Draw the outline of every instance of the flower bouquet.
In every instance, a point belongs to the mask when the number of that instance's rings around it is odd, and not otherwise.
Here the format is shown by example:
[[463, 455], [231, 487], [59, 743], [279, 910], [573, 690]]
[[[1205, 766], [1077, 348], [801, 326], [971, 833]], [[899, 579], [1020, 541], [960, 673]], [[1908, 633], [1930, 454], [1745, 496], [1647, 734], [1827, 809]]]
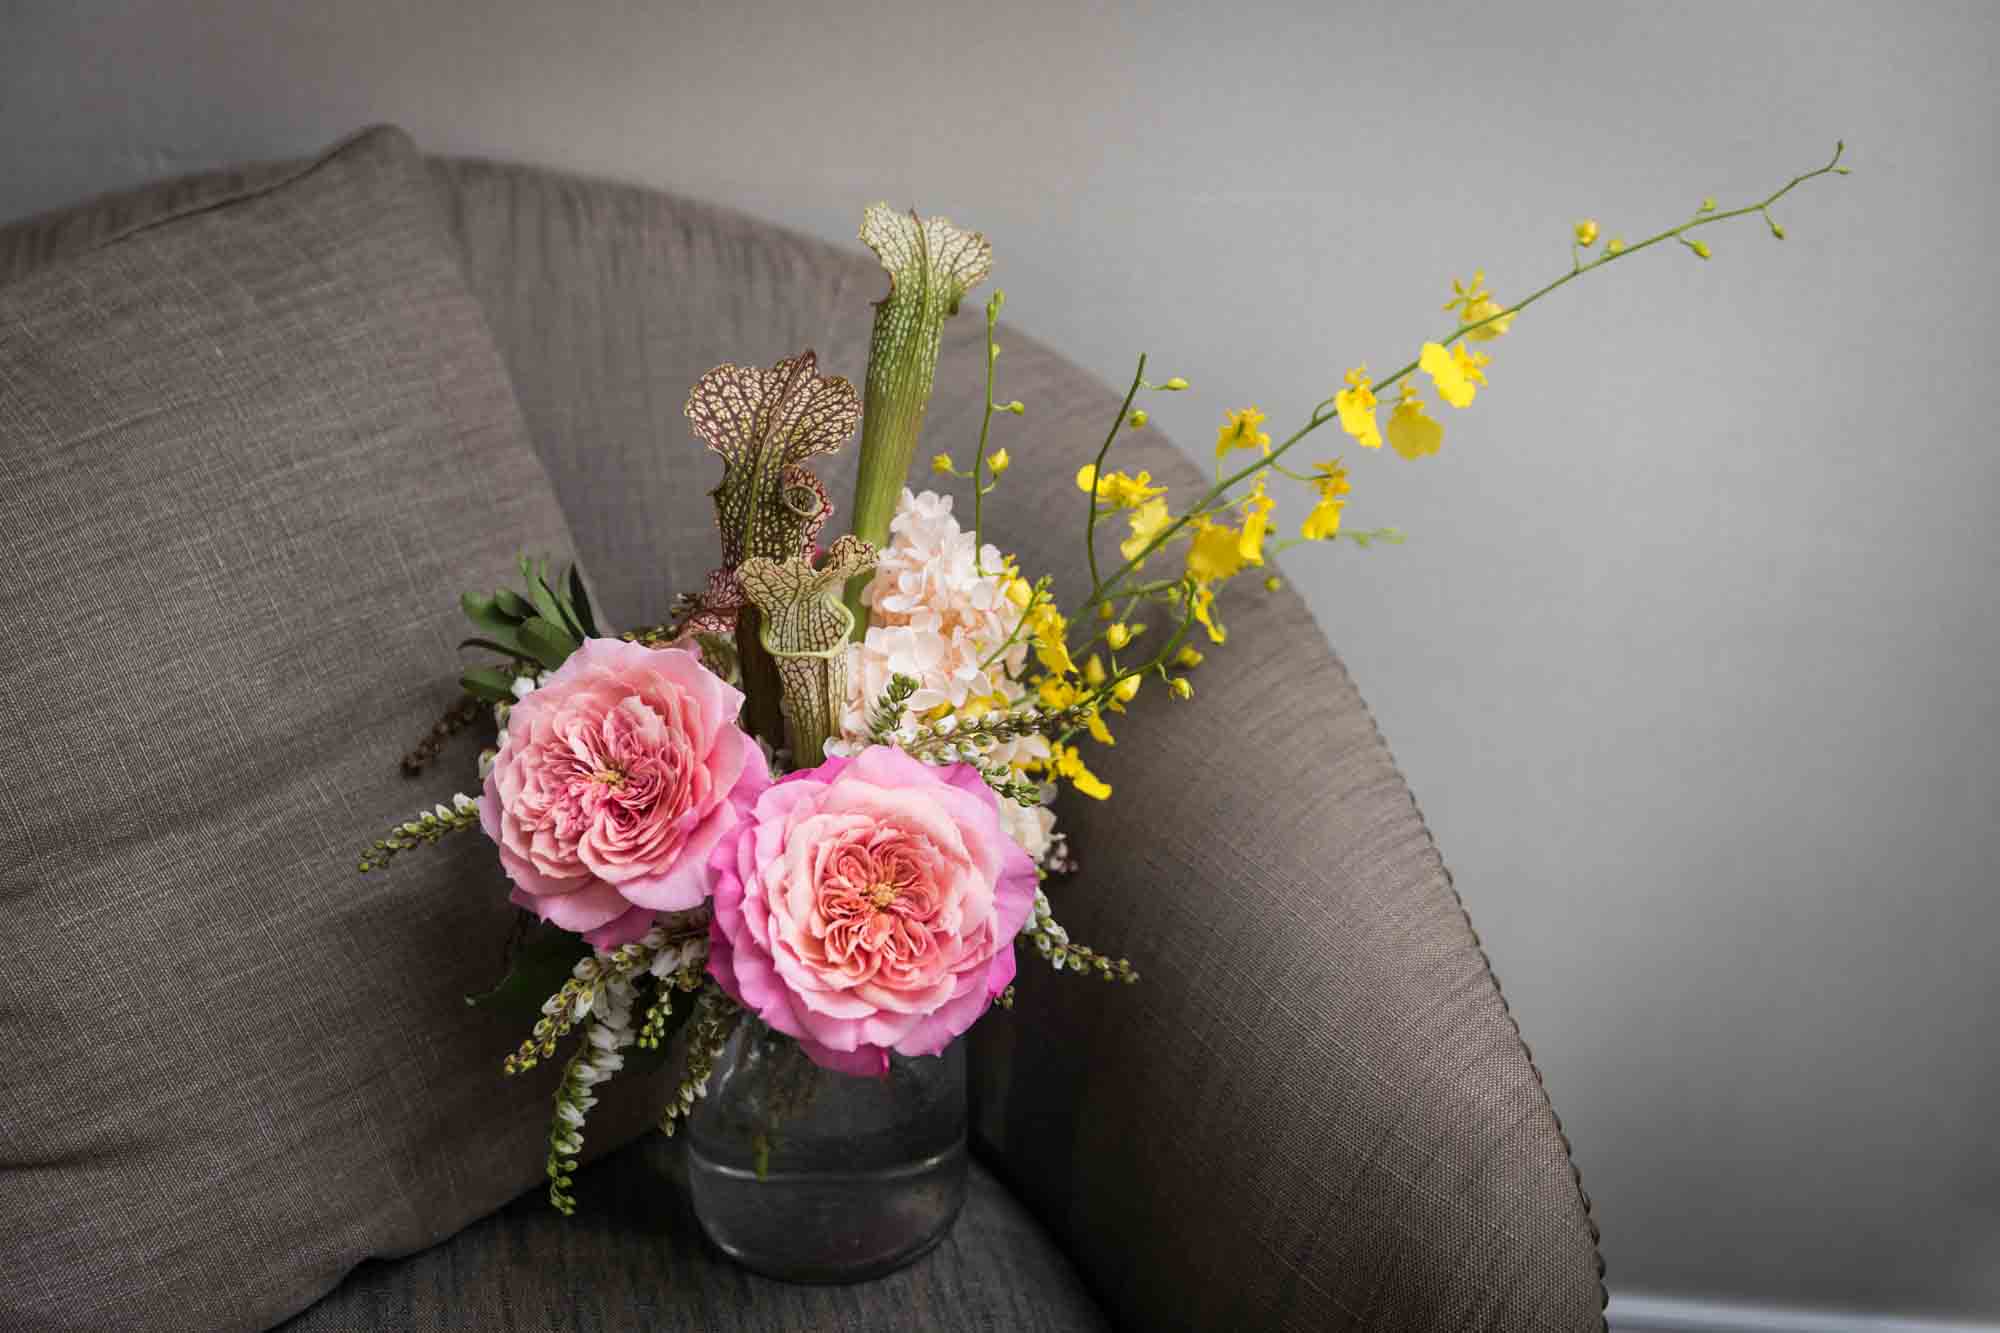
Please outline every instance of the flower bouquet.
[[[1494, 296], [1479, 273], [1453, 285], [1453, 327], [1379, 380], [1360, 365], [1278, 443], [1254, 405], [1230, 412], [1215, 435], [1213, 485], [1185, 498], [1115, 464], [1120, 436], [1149, 426], [1141, 396], [1186, 389], [1182, 377], [1149, 380], [1143, 356], [1105, 434], [1059, 466], [1075, 472], [1084, 596], [1061, 605], [1048, 571], [1028, 571], [986, 538], [988, 510], [1012, 464], [995, 424], [1027, 409], [997, 396], [999, 291], [986, 304], [985, 406], [976, 445], [930, 456], [939, 491], [909, 489], [945, 322], [991, 270], [989, 242], [940, 218], [869, 207], [859, 234], [887, 269], [862, 391], [820, 370], [810, 349], [767, 368], [724, 363], [701, 377], [686, 402], [694, 435], [717, 459], [718, 565], [666, 623], [613, 633], [599, 625], [580, 571], [523, 558], [517, 586], [461, 599], [487, 663], [463, 671], [464, 698], [404, 764], [419, 772], [452, 734], [491, 713], [499, 735], [479, 757], [480, 786], [402, 824], [363, 855], [361, 870], [473, 826], [490, 837], [522, 920], [510, 976], [479, 1002], [540, 1007], [504, 1071], [517, 1075], [563, 1053], [546, 1162], [551, 1203], [567, 1214], [586, 1122], [604, 1084], [626, 1067], [680, 1052], [680, 1079], [659, 1113], [662, 1129], [690, 1128], [690, 1187], [704, 1227], [724, 1250], [764, 1272], [816, 1280], [865, 1276], [908, 1262], [943, 1235], [964, 1196], [965, 1096], [959, 1038], [992, 1007], [1008, 1008], [1019, 956], [1125, 984], [1140, 978], [1130, 963], [1074, 941], [1057, 922], [1047, 888], [1076, 867], [1051, 805], [1064, 785], [1092, 801], [1114, 796], [1086, 762], [1147, 688], [1189, 701], [1204, 655], [1227, 641], [1220, 590], [1296, 543], [1399, 543], [1399, 530], [1345, 527], [1349, 469], [1332, 454], [1301, 467], [1299, 447], [1331, 425], [1355, 447], [1415, 460], [1439, 453], [1444, 432], [1430, 399], [1463, 410], [1485, 386], [1491, 348], [1530, 306], [1582, 275], [1664, 244], [1708, 260], [1707, 228], [1754, 214], [1783, 239], [1771, 208], [1806, 180], [1847, 170], [1834, 158], [1756, 202], [1725, 210], [1706, 199], [1688, 220], [1631, 244], [1576, 222], [1568, 271], [1513, 302]], [[859, 427], [861, 453], [848, 533], [822, 543], [835, 506], [810, 465], [847, 445]], [[1281, 531], [1276, 492], [1293, 483], [1305, 497], [1295, 528]]]

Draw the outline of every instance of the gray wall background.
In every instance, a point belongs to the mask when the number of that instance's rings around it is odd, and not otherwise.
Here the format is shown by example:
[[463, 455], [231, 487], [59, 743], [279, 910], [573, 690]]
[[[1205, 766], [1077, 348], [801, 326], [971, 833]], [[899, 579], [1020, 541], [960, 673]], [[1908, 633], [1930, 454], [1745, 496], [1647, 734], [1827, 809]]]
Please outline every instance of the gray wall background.
[[[2000, 1152], [1995, 1133], [2000, 776], [1994, 370], [1997, 8], [1989, 4], [1287, 5], [982, 6], [899, 0], [836, 7], [366, 0], [335, 5], [0, 3], [0, 218], [200, 166], [306, 152], [368, 121], [395, 120], [432, 150], [508, 157], [653, 183], [849, 241], [862, 204], [881, 197], [946, 213], [993, 236], [1010, 316], [1115, 381], [1142, 349], [1197, 390], [1153, 403], [1159, 423], [1201, 452], [1226, 406], [1257, 401], [1276, 425], [1297, 420], [1356, 361], [1387, 369], [1444, 328], [1448, 279], [1482, 266], [1502, 296], [1535, 286], [1567, 265], [1567, 224], [1586, 214], [1629, 236], [1683, 219], [1704, 195], [1746, 202], [1848, 142], [1853, 177], [1815, 184], [1783, 208], [1784, 244], [1753, 221], [1712, 236], [1712, 263], [1663, 250], [1564, 290], [1501, 342], [1476, 407], [1450, 416], [1444, 453], [1417, 463], [1355, 450], [1350, 524], [1407, 528], [1406, 547], [1298, 551], [1284, 561], [1373, 703], [1430, 817], [1574, 1140], [1618, 1294], [2000, 1318]], [[1014, 454], [1079, 446], [1011, 432]]]

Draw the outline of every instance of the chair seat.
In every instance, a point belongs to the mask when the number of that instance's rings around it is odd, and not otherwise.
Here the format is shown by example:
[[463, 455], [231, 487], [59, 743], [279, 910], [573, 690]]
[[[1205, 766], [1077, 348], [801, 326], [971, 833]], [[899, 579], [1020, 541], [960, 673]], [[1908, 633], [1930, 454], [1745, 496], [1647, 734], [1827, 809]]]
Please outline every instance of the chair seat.
[[679, 1142], [654, 1133], [578, 1173], [576, 1215], [564, 1220], [535, 1190], [435, 1247], [402, 1259], [370, 1261], [354, 1271], [340, 1287], [282, 1327], [285, 1333], [344, 1333], [372, 1329], [430, 1333], [464, 1330], [485, 1333], [636, 1330], [791, 1333], [795, 1330], [1015, 1330], [1060, 1333], [1109, 1327], [1072, 1266], [1006, 1187], [974, 1161], [964, 1211], [939, 1247], [908, 1268], [877, 1281], [848, 1286], [800, 1286], [764, 1279], [735, 1266], [703, 1238], [685, 1194]]

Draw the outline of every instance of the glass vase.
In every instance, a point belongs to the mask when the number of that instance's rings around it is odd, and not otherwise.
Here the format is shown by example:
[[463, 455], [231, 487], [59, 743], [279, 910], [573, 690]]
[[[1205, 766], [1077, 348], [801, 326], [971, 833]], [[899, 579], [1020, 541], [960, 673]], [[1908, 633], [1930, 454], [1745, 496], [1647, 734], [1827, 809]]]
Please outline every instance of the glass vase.
[[879, 1276], [916, 1260], [940, 1242], [961, 1209], [966, 1192], [966, 1081], [963, 1049], [955, 1042], [941, 1057], [890, 1057], [887, 1075], [873, 1079], [832, 1072], [815, 1065], [792, 1040], [747, 1016], [729, 1041], [687, 1128], [689, 1181], [694, 1210], [706, 1234], [724, 1253], [751, 1270], [782, 1280], [811, 1283], [853, 1282]]

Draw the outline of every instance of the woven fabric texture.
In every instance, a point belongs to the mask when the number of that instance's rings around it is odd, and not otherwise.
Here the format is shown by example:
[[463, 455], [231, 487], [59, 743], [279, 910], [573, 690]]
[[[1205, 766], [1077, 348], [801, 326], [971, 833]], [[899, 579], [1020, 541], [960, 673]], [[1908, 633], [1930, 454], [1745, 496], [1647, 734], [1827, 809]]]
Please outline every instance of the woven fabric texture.
[[119, 237], [169, 219], [180, 217], [284, 184], [310, 163], [306, 160], [243, 164], [234, 168], [205, 171], [101, 195], [74, 206], [0, 224], [0, 284], [8, 283], [38, 269], [102, 246]]
[[[1560, 1331], [1601, 1328], [1604, 1297], [1593, 1223], [1548, 1099], [1415, 805], [1354, 686], [1293, 593], [1254, 594], [1254, 583], [1223, 599], [1233, 638], [1166, 726], [1157, 692], [1144, 693], [1118, 747], [1093, 761], [1118, 792], [1108, 806], [1066, 797], [1062, 809], [1085, 869], [1051, 894], [1076, 938], [1136, 960], [1146, 979], [1119, 990], [1024, 963], [1018, 1006], [974, 1030], [975, 1128], [979, 1147], [1070, 1250], [1095, 1293], [1125, 1327]], [[715, 554], [707, 495], [717, 471], [691, 438], [681, 408], [694, 378], [719, 361], [768, 363], [812, 345], [826, 370], [861, 380], [873, 301], [887, 285], [871, 258], [660, 193], [474, 161], [435, 166], [469, 281], [488, 309], [531, 432], [606, 603], [625, 625], [664, 617], [675, 590], [698, 587]], [[1029, 404], [1026, 421], [1001, 423], [1015, 465], [991, 507], [991, 535], [1017, 550], [1027, 571], [1075, 571], [1083, 499], [1070, 477], [1112, 419], [1118, 396], [1028, 337], [1003, 329], [1000, 394]], [[984, 337], [975, 298], [949, 326], [924, 448], [963, 451], [977, 439]], [[1120, 457], [1187, 494], [1199, 485], [1197, 469], [1149, 428]], [[840, 502], [850, 494], [853, 449], [819, 470]]]
[[362, 879], [356, 853], [395, 822], [467, 785], [476, 742], [461, 740], [432, 775], [405, 782], [397, 761], [456, 697], [457, 591], [507, 580], [517, 548], [565, 552], [570, 541], [478, 307], [465, 288], [423, 162], [399, 132], [360, 135], [317, 163], [224, 177], [0, 230], [0, 622], [8, 631], [7, 685], [0, 693], [0, 1006], [0, 1327], [11, 1331], [260, 1329], [305, 1307], [363, 1259], [427, 1247], [532, 1186], [540, 1172], [552, 1069], [509, 1084], [497, 1066], [521, 1034], [460, 998], [494, 981], [513, 916], [487, 846], [475, 835]]
[[282, 1333], [349, 1333], [361, 1329], [419, 1333], [623, 1333], [634, 1328], [669, 1333], [1083, 1333], [1108, 1327], [1070, 1264], [1015, 1197], [982, 1167], [973, 1165], [966, 1208], [938, 1248], [912, 1266], [880, 1280], [849, 1286], [806, 1286], [770, 1281], [736, 1266], [703, 1240], [686, 1199], [678, 1141], [652, 1134], [578, 1175], [578, 1213], [565, 1221], [536, 1197], [525, 1198], [419, 1257], [364, 1266], [331, 1295], [283, 1327]]

